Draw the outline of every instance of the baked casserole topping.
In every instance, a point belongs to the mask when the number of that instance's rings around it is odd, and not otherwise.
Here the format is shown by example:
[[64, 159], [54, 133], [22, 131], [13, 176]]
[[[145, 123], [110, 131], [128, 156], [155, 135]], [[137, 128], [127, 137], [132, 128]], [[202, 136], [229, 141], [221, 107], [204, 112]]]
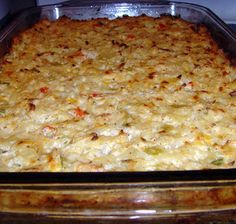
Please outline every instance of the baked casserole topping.
[[205, 26], [192, 24], [181, 19], [165, 16], [158, 18], [140, 16], [136, 17], [125, 17], [112, 20], [104, 19], [97, 19], [86, 21], [71, 20], [63, 17], [56, 21], [43, 20], [14, 38], [11, 50], [3, 59], [0, 68], [0, 171], [110, 171], [190, 170], [195, 169], [230, 168], [236, 167], [236, 73], [235, 68], [214, 41]]

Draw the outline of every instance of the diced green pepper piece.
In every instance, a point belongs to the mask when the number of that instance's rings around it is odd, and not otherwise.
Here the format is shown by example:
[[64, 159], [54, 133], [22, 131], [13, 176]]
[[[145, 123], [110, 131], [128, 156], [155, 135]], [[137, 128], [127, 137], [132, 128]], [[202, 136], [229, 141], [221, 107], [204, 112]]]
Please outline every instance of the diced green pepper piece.
[[5, 114], [6, 110], [5, 108], [0, 108], [0, 115], [4, 115]]
[[211, 162], [211, 164], [218, 166], [222, 165], [224, 161], [223, 158], [219, 158]]
[[149, 154], [150, 155], [157, 155], [161, 153], [162, 151], [163, 153], [163, 149], [155, 147], [149, 147], [151, 148], [146, 148], [144, 149], [145, 153]]

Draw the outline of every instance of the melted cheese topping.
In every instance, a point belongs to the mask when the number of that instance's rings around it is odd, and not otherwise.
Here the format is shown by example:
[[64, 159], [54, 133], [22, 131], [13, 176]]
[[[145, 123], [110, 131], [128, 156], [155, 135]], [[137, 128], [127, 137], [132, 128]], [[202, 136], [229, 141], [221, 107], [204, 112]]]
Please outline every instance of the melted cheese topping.
[[114, 20], [100, 19], [85, 21], [75, 21], [65, 18], [52, 22], [43, 20], [15, 38], [10, 53], [5, 56], [0, 69], [0, 171], [140, 171], [163, 170], [182, 170], [236, 167], [236, 70], [217, 46], [204, 26], [198, 26], [176, 18], [167, 17], [155, 18], [141, 16], [139, 17], [126, 17]]

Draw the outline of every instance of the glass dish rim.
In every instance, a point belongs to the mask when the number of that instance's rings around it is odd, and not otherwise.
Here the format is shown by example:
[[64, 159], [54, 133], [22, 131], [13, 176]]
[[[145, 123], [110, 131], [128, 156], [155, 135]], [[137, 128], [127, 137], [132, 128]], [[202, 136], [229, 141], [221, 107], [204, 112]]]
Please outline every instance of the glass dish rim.
[[[79, 172], [27, 172], [0, 172], [0, 184], [3, 183], [52, 183], [56, 182], [63, 183], [69, 182], [74, 183], [84, 182], [88, 183], [95, 182], [145, 182], [152, 181], [157, 182], [168, 181], [172, 182], [177, 181], [191, 181], [214, 180], [229, 180], [236, 179], [235, 173], [236, 169], [232, 168], [233, 169], [222, 169], [200, 170], [153, 171], [145, 171], [141, 172], [137, 171], [131, 172]], [[174, 4], [176, 6], [190, 6], [199, 10], [202, 10], [223, 28], [230, 36], [236, 40], [236, 34], [214, 13], [209, 9], [201, 5], [183, 2], [170, 1], [140, 0], [131, 0], [123, 1], [125, 0], [111, 1], [108, 0], [88, 1], [81, 0], [78, 5], [70, 5], [74, 2], [78, 3], [78, 1], [72, 1], [74, 0], [63, 3], [45, 6], [35, 7], [34, 9], [46, 10], [52, 8], [58, 8], [91, 6], [91, 2], [96, 3], [92, 6], [97, 6], [105, 4], [123, 4], [121, 3], [130, 4], [150, 4], [150, 6], [170, 6]], [[7, 27], [0, 32], [0, 42], [4, 34], [18, 24], [17, 19], [25, 14], [31, 9], [26, 9], [21, 12]]]

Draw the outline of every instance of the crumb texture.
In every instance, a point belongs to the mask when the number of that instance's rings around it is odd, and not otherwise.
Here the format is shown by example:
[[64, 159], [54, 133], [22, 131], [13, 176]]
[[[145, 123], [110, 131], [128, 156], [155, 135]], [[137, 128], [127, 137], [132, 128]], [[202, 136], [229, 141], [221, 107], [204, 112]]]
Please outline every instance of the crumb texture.
[[0, 171], [15, 171], [19, 172], [34, 171], [84, 172], [125, 171], [184, 170], [222, 168], [236, 168], [236, 73], [234, 68], [203, 25], [196, 26], [181, 19], [165, 16], [158, 18], [140, 16], [138, 17], [126, 17], [112, 20], [104, 19], [97, 19], [86, 21], [75, 21], [65, 18], [54, 21], [43, 20], [14, 38], [11, 50], [4, 58], [0, 66]]

